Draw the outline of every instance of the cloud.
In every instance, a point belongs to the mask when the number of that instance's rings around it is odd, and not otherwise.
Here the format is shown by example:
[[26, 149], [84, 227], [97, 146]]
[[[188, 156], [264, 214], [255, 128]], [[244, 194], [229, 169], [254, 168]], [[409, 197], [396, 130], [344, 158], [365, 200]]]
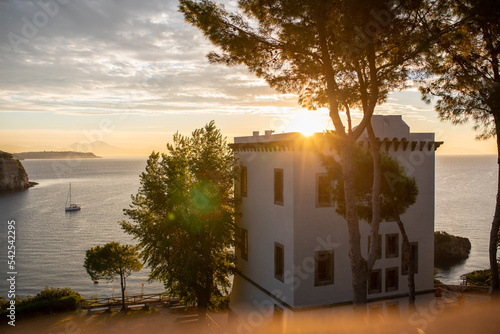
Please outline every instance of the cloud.
[[294, 99], [276, 99], [275, 92], [244, 68], [209, 65], [205, 55], [215, 48], [196, 29], [184, 22], [182, 14], [177, 12], [177, 1], [160, 1], [109, 0], [95, 1], [58, 0], [25, 1], [21, 0], [0, 1], [0, 31], [7, 33], [0, 35], [0, 112], [45, 112], [75, 115], [126, 113], [170, 113], [203, 112], [232, 113], [239, 108], [244, 112], [254, 106], [253, 113], [274, 106], [298, 107]]

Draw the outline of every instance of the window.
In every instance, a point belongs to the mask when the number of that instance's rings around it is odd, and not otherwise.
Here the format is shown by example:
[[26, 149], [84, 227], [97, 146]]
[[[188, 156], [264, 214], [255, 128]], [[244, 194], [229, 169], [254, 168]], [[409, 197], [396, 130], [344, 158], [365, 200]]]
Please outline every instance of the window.
[[328, 251], [315, 251], [315, 286], [330, 285], [334, 283], [334, 253], [332, 249]]
[[399, 256], [399, 235], [397, 234], [389, 234], [387, 235], [386, 236], [386, 258], [395, 258]]
[[328, 174], [317, 174], [316, 179], [316, 207], [328, 207], [332, 206], [331, 196], [330, 191], [330, 181], [327, 175]]
[[243, 228], [241, 230], [241, 258], [248, 260], [248, 230], [247, 230]]
[[[382, 255], [382, 239], [381, 235], [378, 235], [378, 242], [377, 251], [376, 249], [377, 254], [376, 259], [381, 259]], [[371, 245], [371, 236], [368, 236], [368, 253], [369, 253]]]
[[284, 280], [284, 247], [282, 244], [276, 243], [275, 244], [274, 256], [275, 278], [283, 282]]
[[245, 166], [241, 166], [240, 175], [240, 195], [246, 197], [247, 195], [247, 167]]
[[385, 292], [389, 292], [398, 290], [398, 279], [399, 275], [397, 266], [394, 268], [387, 268], [386, 271]]
[[283, 173], [283, 169], [275, 169], [274, 172], [274, 203], [278, 205], [283, 205], [284, 203], [284, 198], [283, 194], [284, 194], [283, 190], [284, 184]]
[[368, 293], [371, 294], [380, 293], [381, 291], [381, 269], [371, 270], [368, 282]]
[[[413, 257], [414, 273], [418, 273], [418, 242], [410, 243]], [[407, 275], [409, 271], [408, 262], [408, 255], [406, 251], [403, 246], [402, 264], [401, 269], [402, 267], [402, 275]]]

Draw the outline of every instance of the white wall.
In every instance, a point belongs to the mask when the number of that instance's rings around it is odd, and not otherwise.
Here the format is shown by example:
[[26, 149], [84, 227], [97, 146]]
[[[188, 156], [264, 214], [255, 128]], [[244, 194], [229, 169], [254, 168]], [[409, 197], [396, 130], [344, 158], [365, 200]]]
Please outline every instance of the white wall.
[[[345, 220], [336, 214], [334, 207], [316, 208], [316, 174], [325, 172], [317, 155], [312, 149], [300, 149], [298, 145], [294, 151], [289, 150], [236, 152], [241, 164], [247, 167], [248, 196], [242, 199], [240, 225], [248, 230], [248, 261], [239, 258], [238, 268], [241, 272], [263, 289], [274, 294], [293, 308], [312, 307], [352, 301], [352, 285], [347, 228]], [[412, 152], [410, 144], [404, 152], [401, 144], [395, 153], [393, 145], [388, 152], [401, 163], [409, 176], [415, 177], [419, 191], [416, 203], [402, 216], [410, 242], [418, 242], [418, 273], [415, 278], [417, 292], [433, 290], [434, 250], [433, 238], [434, 226], [434, 148], [419, 150], [419, 146]], [[382, 259], [376, 262], [374, 269], [382, 268], [382, 292], [377, 294], [369, 294], [369, 298], [390, 297], [408, 293], [407, 276], [401, 274], [402, 236], [399, 236], [399, 256], [395, 258], [385, 258], [385, 234], [400, 233], [396, 222], [384, 222], [379, 226], [382, 237]], [[385, 117], [375, 117], [375, 130], [379, 138], [406, 138], [410, 141], [434, 141], [434, 134], [410, 134], [408, 126], [397, 116]], [[314, 287], [314, 251], [334, 249], [334, 285]], [[285, 279], [282, 283], [274, 277], [274, 242], [285, 245]], [[280, 135], [235, 138], [235, 143], [261, 143], [288, 140], [299, 140], [299, 134], [278, 134]], [[284, 172], [284, 206], [274, 204], [274, 168], [282, 168]], [[385, 292], [385, 268], [399, 267], [399, 287], [397, 291]], [[255, 299], [249, 304], [261, 302], [266, 299], [280, 302], [259, 291], [253, 284], [247, 285], [245, 296]], [[369, 225], [361, 221], [362, 249], [366, 257], [368, 241]], [[233, 290], [239, 290], [236, 282]], [[256, 289], [254, 294], [250, 293], [251, 289]], [[325, 145], [325, 152], [330, 152]], [[235, 282], [243, 278], [235, 278]]]

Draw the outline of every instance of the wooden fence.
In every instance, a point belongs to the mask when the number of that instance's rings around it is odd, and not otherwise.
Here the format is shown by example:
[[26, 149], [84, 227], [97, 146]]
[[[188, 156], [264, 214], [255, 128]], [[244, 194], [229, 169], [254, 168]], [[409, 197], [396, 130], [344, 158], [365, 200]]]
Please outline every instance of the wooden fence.
[[[159, 303], [171, 301], [178, 301], [178, 298], [172, 298], [166, 293], [158, 293], [156, 294], [146, 294], [127, 296], [125, 298], [125, 304], [127, 305], [144, 304]], [[82, 308], [86, 309], [91, 308], [103, 307], [120, 306], [122, 305], [122, 298], [111, 297], [109, 298], [100, 298], [88, 299], [82, 304]]]

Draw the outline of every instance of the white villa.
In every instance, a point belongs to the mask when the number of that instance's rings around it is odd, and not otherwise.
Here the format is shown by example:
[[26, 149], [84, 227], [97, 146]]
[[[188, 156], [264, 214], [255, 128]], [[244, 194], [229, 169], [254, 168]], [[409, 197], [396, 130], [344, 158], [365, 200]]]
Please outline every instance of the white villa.
[[[321, 151], [326, 154], [334, 154], [335, 150], [322, 133], [307, 137], [299, 133], [274, 134], [269, 130], [264, 135], [254, 132], [252, 136], [235, 138], [232, 146], [241, 166], [241, 178], [237, 188], [242, 197], [237, 222], [241, 230], [242, 246], [236, 251], [239, 258], [231, 298], [231, 317], [247, 328], [278, 318], [288, 322], [298, 312], [326, 311], [352, 305], [352, 288], [347, 227], [345, 220], [335, 212], [329, 193], [325, 191], [326, 172], [316, 152]], [[434, 133], [411, 133], [409, 127], [400, 116], [373, 116], [372, 123], [376, 135], [382, 143], [382, 148], [401, 163], [409, 176], [415, 177], [419, 191], [416, 203], [402, 216], [408, 236], [415, 252], [417, 305], [433, 299], [434, 253], [434, 224], [435, 150], [443, 143], [434, 141]], [[390, 311], [405, 312], [408, 302], [407, 270], [400, 232], [396, 222], [383, 221], [380, 226], [380, 254], [369, 277], [368, 286], [369, 310], [384, 314]], [[369, 241], [369, 224], [361, 221], [362, 250], [367, 257]], [[367, 145], [367, 138], [363, 135], [359, 140], [359, 145]]]

